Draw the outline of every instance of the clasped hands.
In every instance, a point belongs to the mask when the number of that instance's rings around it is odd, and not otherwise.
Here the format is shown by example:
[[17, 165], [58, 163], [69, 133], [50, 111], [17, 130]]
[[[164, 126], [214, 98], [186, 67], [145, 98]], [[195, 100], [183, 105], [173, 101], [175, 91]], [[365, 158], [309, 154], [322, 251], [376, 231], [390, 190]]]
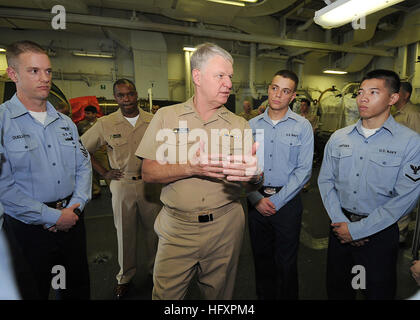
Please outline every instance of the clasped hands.
[[359, 247], [364, 245], [365, 243], [369, 241], [369, 239], [367, 238], [362, 239], [354, 241], [348, 229], [348, 223], [346, 222], [339, 222], [337, 223], [332, 223], [331, 225], [333, 228], [333, 232], [334, 234], [339, 240], [342, 244], [349, 243], [353, 246]]
[[231, 155], [209, 154], [204, 151], [204, 142], [200, 140], [200, 144], [199, 148], [192, 159], [190, 159], [190, 164], [195, 175], [205, 176], [222, 179], [233, 182], [258, 182], [261, 176], [261, 172], [258, 168], [258, 163], [256, 153], [258, 147], [258, 143], [254, 143], [252, 147], [251, 154], [245, 155]]

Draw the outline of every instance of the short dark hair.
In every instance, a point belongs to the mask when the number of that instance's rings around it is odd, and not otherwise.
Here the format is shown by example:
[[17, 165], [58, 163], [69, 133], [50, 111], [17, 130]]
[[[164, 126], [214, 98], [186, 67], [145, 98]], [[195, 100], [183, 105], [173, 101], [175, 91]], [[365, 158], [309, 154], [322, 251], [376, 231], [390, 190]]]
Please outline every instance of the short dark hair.
[[117, 85], [129, 85], [133, 86], [133, 88], [137, 91], [135, 84], [130, 80], [125, 78], [120, 79], [116, 80], [114, 84], [113, 85], [113, 92], [115, 95], [115, 89]]
[[390, 90], [391, 93], [398, 93], [400, 89], [400, 79], [398, 75], [398, 74], [393, 71], [384, 69], [379, 69], [368, 72], [365, 76], [364, 76], [361, 82], [361, 83], [366, 80], [373, 79], [383, 79]]
[[413, 88], [411, 84], [408, 82], [401, 82], [400, 85], [400, 89], [402, 89], [406, 92], [409, 93], [408, 100], [411, 96]]
[[95, 106], [89, 105], [85, 107], [84, 110], [86, 112], [98, 113], [97, 112], [97, 110]]
[[309, 99], [303, 98], [299, 101], [301, 102], [305, 102], [308, 106], [309, 108], [311, 105], [311, 103]]
[[26, 52], [40, 53], [48, 55], [47, 54], [47, 52], [38, 44], [32, 41], [28, 40], [24, 40], [20, 41], [17, 41], [7, 46], [6, 51], [6, 56], [7, 62], [9, 67], [16, 67], [16, 61], [19, 55]]
[[293, 71], [285, 69], [284, 69], [275, 73], [274, 77], [277, 76], [281, 76], [285, 78], [290, 79], [295, 82], [295, 86], [294, 90], [295, 92], [298, 86], [299, 81], [298, 77]]

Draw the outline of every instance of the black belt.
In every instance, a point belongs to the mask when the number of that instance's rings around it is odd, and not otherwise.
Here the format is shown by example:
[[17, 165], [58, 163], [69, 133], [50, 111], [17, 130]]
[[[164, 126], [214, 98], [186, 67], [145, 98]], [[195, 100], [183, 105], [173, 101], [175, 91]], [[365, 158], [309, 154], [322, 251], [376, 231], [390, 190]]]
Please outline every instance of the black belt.
[[141, 180], [142, 178], [142, 177], [140, 174], [139, 176], [134, 176], [130, 178], [133, 180]]
[[361, 215], [350, 212], [347, 210], [343, 208], [341, 208], [345, 216], [352, 222], [356, 222], [362, 220], [362, 219], [368, 217], [365, 215]]
[[268, 197], [272, 196], [273, 194], [277, 193], [283, 188], [282, 186], [278, 187], [267, 186], [263, 186], [258, 190], [263, 196]]
[[56, 209], [62, 209], [66, 207], [70, 200], [73, 195], [74, 194], [72, 194], [67, 197], [63, 199], [51, 202], [45, 203], [43, 203], [49, 207]]

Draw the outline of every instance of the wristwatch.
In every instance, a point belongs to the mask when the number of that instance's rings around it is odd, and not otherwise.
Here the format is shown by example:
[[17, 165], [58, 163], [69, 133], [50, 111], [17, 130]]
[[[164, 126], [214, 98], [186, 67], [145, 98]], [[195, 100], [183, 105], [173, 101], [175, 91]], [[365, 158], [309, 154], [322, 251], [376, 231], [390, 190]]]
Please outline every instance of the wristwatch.
[[82, 213], [82, 211], [78, 208], [74, 209], [73, 211], [76, 215], [80, 217]]

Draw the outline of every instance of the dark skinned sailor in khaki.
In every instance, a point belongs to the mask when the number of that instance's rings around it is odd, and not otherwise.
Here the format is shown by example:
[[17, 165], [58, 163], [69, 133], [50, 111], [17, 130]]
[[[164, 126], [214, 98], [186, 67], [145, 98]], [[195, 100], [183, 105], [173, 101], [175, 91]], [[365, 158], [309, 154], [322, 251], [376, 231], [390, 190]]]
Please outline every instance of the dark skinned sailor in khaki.
[[154, 221], [161, 208], [161, 204], [159, 200], [160, 185], [144, 183], [141, 174], [142, 159], [137, 158], [134, 154], [153, 116], [137, 107], [137, 94], [134, 84], [125, 79], [119, 79], [114, 86], [114, 95], [120, 109], [107, 116], [99, 118], [93, 127], [82, 136], [83, 143], [88, 151], [92, 154], [103, 145], [107, 145], [107, 152], [110, 164], [111, 170], [106, 170], [92, 157], [92, 167], [105, 178], [111, 180], [110, 186], [115, 226], [117, 231], [118, 249], [118, 259], [120, 266], [120, 270], [116, 277], [118, 282], [116, 292], [116, 298], [119, 299], [123, 297], [128, 289], [128, 285], [135, 274], [137, 269], [137, 236], [138, 224], [142, 227], [141, 237], [145, 241], [147, 265], [151, 274], [157, 247], [157, 238], [153, 228]]

